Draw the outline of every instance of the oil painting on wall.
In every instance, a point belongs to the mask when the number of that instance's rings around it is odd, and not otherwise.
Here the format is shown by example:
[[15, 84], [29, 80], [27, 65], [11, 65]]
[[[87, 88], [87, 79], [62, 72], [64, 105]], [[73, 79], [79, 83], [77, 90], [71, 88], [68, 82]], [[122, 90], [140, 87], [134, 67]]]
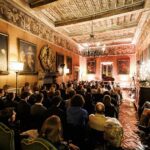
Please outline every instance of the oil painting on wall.
[[59, 53], [56, 53], [56, 69], [59, 74], [59, 75], [63, 75], [64, 67], [64, 55]]
[[32, 43], [19, 39], [18, 40], [19, 57], [19, 60], [24, 63], [24, 68], [22, 73], [25, 74], [32, 74], [36, 73], [35, 69], [36, 63], [36, 45]]
[[0, 34], [0, 74], [4, 75], [2, 74], [8, 74], [8, 35], [1, 33]]
[[69, 68], [69, 73], [67, 74], [72, 74], [72, 58], [71, 57], [67, 57], [67, 61], [66, 59], [67, 65], [68, 70]]
[[88, 58], [87, 61], [87, 72], [88, 74], [92, 74], [96, 73], [96, 59], [94, 58]]
[[118, 70], [118, 74], [129, 74], [130, 68], [130, 60], [128, 59], [121, 59], [119, 60], [118, 60], [117, 64], [118, 68], [117, 66]]

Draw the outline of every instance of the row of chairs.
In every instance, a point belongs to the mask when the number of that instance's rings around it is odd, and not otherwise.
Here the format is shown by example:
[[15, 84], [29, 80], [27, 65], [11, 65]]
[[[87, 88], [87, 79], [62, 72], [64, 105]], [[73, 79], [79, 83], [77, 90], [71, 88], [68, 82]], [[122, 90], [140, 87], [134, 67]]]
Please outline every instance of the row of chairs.
[[[21, 146], [22, 150], [57, 150], [51, 143], [46, 140], [42, 138], [38, 138], [34, 139], [29, 138], [27, 139], [25, 138], [21, 140]], [[5, 124], [1, 123], [0, 124], [0, 150], [15, 150], [14, 133], [14, 131], [6, 126]]]

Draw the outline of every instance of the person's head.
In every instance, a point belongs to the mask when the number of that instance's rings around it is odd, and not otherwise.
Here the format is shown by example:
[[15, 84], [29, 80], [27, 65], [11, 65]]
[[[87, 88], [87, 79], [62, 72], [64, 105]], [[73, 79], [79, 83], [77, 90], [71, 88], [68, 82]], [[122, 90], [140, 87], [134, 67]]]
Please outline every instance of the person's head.
[[5, 84], [3, 87], [4, 91], [4, 93], [8, 93], [9, 85]]
[[60, 90], [56, 90], [55, 93], [56, 96], [61, 96], [61, 94]]
[[62, 131], [61, 126], [61, 121], [59, 117], [55, 115], [51, 115], [53, 116], [48, 117], [44, 122], [41, 129], [40, 134], [40, 136], [49, 140], [52, 142], [57, 142], [61, 141], [61, 129]]
[[76, 93], [76, 91], [74, 90], [70, 90], [69, 93], [69, 98], [72, 98]]
[[105, 95], [103, 99], [103, 102], [105, 106], [107, 106], [111, 104], [111, 96], [109, 95]]
[[4, 89], [0, 88], [0, 96], [4, 96]]
[[55, 91], [55, 87], [53, 86], [51, 86], [49, 90], [49, 93], [53, 93], [54, 95]]
[[36, 93], [36, 102], [38, 103], [42, 103], [44, 97], [42, 93], [38, 93], [37, 95]]
[[103, 114], [105, 111], [105, 107], [103, 103], [99, 102], [97, 103], [96, 103], [95, 107], [96, 113]]
[[15, 113], [14, 108], [10, 107], [6, 107], [8, 108], [4, 108], [4, 109], [0, 111], [0, 120], [7, 122], [14, 122], [16, 118], [16, 111]]
[[30, 86], [29, 82], [25, 82], [25, 85], [23, 86]]
[[143, 106], [145, 108], [146, 108], [150, 109], [150, 102], [148, 101], [146, 101]]
[[91, 87], [88, 87], [87, 89], [87, 93], [91, 93]]
[[78, 107], [82, 107], [84, 105], [85, 101], [82, 95], [78, 94], [75, 94], [71, 99], [71, 106]]
[[15, 93], [11, 92], [7, 94], [6, 99], [10, 101], [13, 101], [15, 98]]
[[21, 95], [21, 99], [24, 100], [28, 100], [30, 96], [30, 93], [26, 92], [23, 92]]
[[52, 99], [52, 105], [58, 106], [61, 102], [62, 100], [63, 99], [59, 96], [54, 96]]
[[67, 86], [69, 88], [73, 85], [70, 83], [68, 83]]

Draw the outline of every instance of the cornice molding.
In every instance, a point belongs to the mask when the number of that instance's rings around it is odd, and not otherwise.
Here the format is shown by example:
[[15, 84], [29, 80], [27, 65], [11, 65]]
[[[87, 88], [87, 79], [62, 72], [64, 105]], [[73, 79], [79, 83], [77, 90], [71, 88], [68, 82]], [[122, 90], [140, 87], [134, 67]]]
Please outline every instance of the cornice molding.
[[114, 56], [118, 55], [116, 56], [122, 55], [135, 54], [135, 46], [131, 44], [129, 45], [121, 45], [119, 46], [117, 45], [113, 47], [106, 47], [106, 49], [103, 53], [102, 49], [97, 49], [89, 51], [87, 50], [88, 51], [83, 51], [82, 50], [81, 55], [86, 56], [98, 57], [101, 56]]
[[48, 41], [55, 44], [59, 46], [75, 53], [78, 53], [78, 48], [77, 44], [76, 44], [71, 41], [67, 39], [62, 35], [55, 31], [45, 24], [39, 20], [38, 20], [34, 17], [29, 15], [17, 7], [16, 7], [11, 3], [4, 1], [0, 1], [0, 18], [24, 30], [33, 34], [34, 35], [38, 36], [38, 37]]

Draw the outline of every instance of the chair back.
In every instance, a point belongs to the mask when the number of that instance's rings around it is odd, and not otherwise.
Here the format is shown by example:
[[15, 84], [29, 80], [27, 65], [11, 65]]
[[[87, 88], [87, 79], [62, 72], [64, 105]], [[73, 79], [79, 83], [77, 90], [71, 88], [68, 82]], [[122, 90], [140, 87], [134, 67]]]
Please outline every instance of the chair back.
[[119, 147], [121, 146], [121, 142], [123, 137], [123, 128], [119, 121], [115, 118], [110, 118], [106, 121], [104, 129], [104, 136], [105, 140], [109, 142], [112, 146], [120, 148]]
[[6, 126], [5, 124], [1, 123], [0, 124], [0, 150], [15, 150], [14, 137], [14, 131]]
[[29, 138], [27, 139], [22, 139], [21, 144], [22, 150], [57, 150], [50, 142], [42, 138], [38, 138], [34, 139]]

